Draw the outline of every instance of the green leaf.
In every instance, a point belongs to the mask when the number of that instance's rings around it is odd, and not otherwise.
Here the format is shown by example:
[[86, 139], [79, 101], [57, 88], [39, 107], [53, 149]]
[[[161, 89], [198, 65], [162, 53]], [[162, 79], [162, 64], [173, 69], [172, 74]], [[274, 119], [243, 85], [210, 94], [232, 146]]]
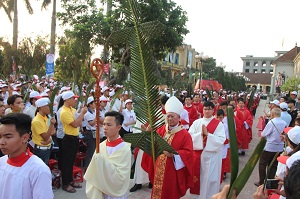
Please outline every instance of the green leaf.
[[234, 118], [234, 113], [232, 107], [227, 107], [227, 117], [229, 134], [230, 142], [230, 154], [231, 160], [230, 158], [231, 167], [231, 171], [230, 186], [232, 186], [238, 174], [239, 166], [238, 148], [238, 144], [237, 142], [235, 125]]
[[[254, 98], [254, 94], [255, 92], [256, 91], [252, 90], [250, 96], [247, 108], [249, 109], [247, 110], [251, 110], [251, 107], [253, 103]], [[246, 95], [245, 94], [245, 96], [246, 96]]]
[[92, 82], [87, 86], [85, 100], [84, 101], [85, 105], [87, 105], [87, 101], [90, 93], [95, 84], [95, 81]]
[[236, 194], [238, 195], [241, 191], [245, 185], [256, 165], [264, 148], [266, 143], [266, 139], [262, 138], [256, 147], [252, 154], [250, 158], [247, 162], [244, 168], [234, 182], [230, 187], [230, 191], [227, 198], [230, 199], [232, 198], [232, 194], [234, 189], [236, 189]]
[[50, 104], [49, 105], [51, 118], [52, 117], [54, 116], [53, 109], [55, 97], [57, 92], [58, 92], [60, 88], [58, 86], [53, 89], [49, 99], [50, 99]]

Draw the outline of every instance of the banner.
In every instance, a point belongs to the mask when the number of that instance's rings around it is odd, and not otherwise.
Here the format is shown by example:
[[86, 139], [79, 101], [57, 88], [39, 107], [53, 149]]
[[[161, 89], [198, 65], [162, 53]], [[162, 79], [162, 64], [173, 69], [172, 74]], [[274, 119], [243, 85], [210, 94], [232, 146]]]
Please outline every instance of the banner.
[[46, 57], [46, 77], [49, 78], [53, 78], [54, 76], [54, 54], [47, 54]]

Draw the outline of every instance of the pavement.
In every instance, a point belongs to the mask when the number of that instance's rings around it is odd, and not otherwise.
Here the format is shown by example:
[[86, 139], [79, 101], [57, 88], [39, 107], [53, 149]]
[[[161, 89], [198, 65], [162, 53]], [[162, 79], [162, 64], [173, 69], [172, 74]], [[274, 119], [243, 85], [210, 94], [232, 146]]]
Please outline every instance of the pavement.
[[[245, 156], [239, 156], [239, 173], [243, 169], [247, 161], [250, 157], [257, 144], [258, 144], [260, 139], [258, 136], [258, 130], [256, 127], [258, 122], [258, 118], [263, 115], [263, 110], [265, 109], [267, 100], [261, 100], [255, 116], [252, 128], [253, 134], [253, 138], [249, 146], [249, 150], [246, 152]], [[252, 199], [253, 194], [257, 188], [253, 183], [257, 182], [259, 177], [258, 172], [258, 164], [257, 164], [245, 186], [237, 198], [248, 199]], [[83, 182], [83, 188], [77, 189], [77, 193], [68, 193], [62, 190], [63, 189], [54, 190], [54, 199], [87, 199], [85, 192], [85, 182]], [[128, 191], [128, 199], [151, 199], [151, 189], [148, 188], [148, 184], [144, 184], [142, 189], [132, 193]], [[188, 190], [186, 195], [181, 199], [193, 199], [197, 196], [190, 194]], [[227, 174], [227, 179], [221, 184], [221, 188], [222, 187], [230, 182], [230, 174]], [[133, 186], [133, 182], [131, 179], [129, 189]]]

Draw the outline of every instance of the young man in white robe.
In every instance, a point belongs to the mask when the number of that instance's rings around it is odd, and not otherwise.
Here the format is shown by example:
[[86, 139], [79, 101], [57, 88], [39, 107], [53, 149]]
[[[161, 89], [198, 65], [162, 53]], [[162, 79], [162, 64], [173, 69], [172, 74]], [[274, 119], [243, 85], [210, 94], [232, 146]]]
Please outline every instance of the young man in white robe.
[[[220, 183], [222, 160], [222, 148], [226, 138], [224, 126], [221, 122], [213, 117], [214, 108], [214, 104], [209, 101], [205, 101], [203, 107], [203, 118], [196, 120], [190, 128], [189, 132], [192, 136], [194, 152], [194, 171], [195, 175], [194, 179], [196, 179], [193, 190], [192, 188], [190, 193], [200, 195], [196, 198], [200, 199], [204, 199], [211, 198], [215, 194], [219, 192], [220, 187]], [[200, 180], [198, 175], [200, 171]]]
[[0, 148], [5, 156], [0, 158], [0, 199], [25, 199], [34, 198], [53, 199], [52, 182], [52, 176], [49, 167], [38, 157], [32, 154], [27, 147], [27, 142], [30, 136], [29, 133], [31, 129], [31, 120], [30, 116], [22, 113], [12, 113], [5, 116], [0, 119]]
[[105, 113], [105, 118], [103, 124], [104, 135], [108, 138], [100, 144], [100, 152], [94, 154], [92, 159], [86, 172], [84, 177], [86, 181], [86, 194], [89, 199], [126, 199], [129, 186], [130, 179], [131, 159], [131, 151], [130, 144], [123, 141], [119, 134], [119, 130], [121, 129], [124, 118], [122, 114], [118, 112], [113, 111]]

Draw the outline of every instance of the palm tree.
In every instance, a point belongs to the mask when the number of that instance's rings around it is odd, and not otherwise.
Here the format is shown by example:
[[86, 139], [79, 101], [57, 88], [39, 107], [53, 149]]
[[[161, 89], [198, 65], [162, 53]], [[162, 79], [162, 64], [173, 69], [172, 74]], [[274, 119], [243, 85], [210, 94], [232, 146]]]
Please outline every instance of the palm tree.
[[[17, 49], [18, 37], [18, 0], [0, 0], [0, 8], [3, 8], [5, 11], [10, 21], [12, 21], [13, 22], [13, 49]], [[26, 8], [29, 14], [33, 14], [33, 10], [29, 1], [30, 0], [24, 0]], [[12, 20], [11, 15], [12, 11], [14, 16], [13, 18], [13, 21]]]
[[[50, 54], [55, 54], [55, 41], [56, 25], [56, 0], [53, 0], [52, 6], [52, 10], [51, 25], [50, 43]], [[43, 0], [42, 7], [42, 8], [46, 8], [51, 2], [51, 0]]]

